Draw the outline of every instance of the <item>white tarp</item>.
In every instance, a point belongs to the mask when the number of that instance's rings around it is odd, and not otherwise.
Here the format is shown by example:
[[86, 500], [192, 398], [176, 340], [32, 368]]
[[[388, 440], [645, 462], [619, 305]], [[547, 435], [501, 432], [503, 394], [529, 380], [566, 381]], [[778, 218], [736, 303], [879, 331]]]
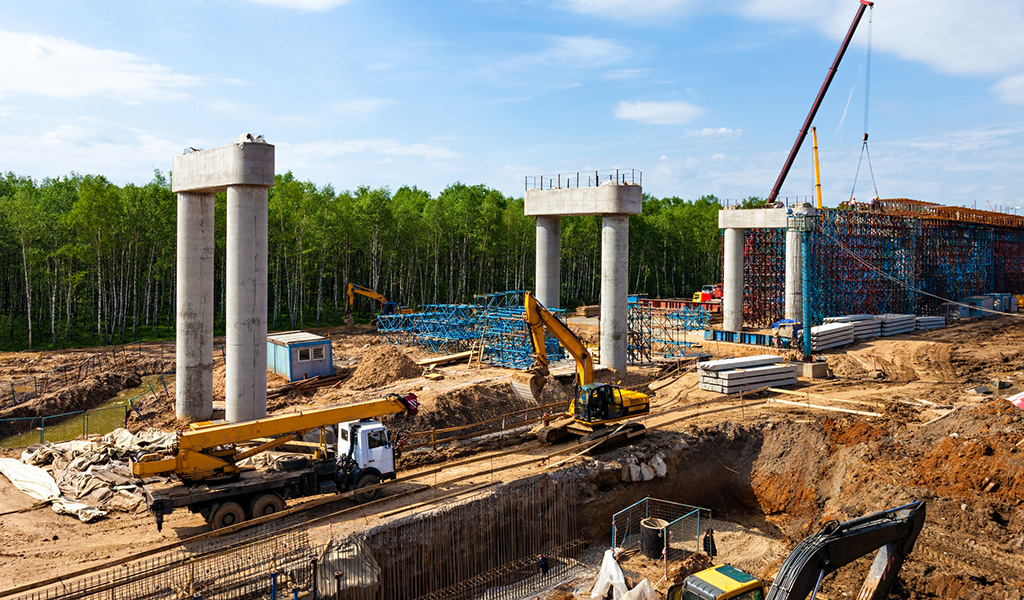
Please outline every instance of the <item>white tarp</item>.
[[17, 460], [9, 458], [0, 458], [0, 472], [4, 475], [20, 490], [36, 500], [50, 502], [53, 510], [59, 514], [69, 514], [77, 517], [83, 522], [88, 522], [96, 518], [104, 516], [106, 512], [87, 505], [69, 500], [61, 496], [59, 488], [51, 476], [42, 468], [25, 464]]
[[630, 591], [621, 597], [621, 600], [660, 600], [658, 595], [651, 586], [646, 578]]
[[621, 568], [615, 559], [612, 550], [608, 548], [605, 552], [599, 572], [598, 578], [592, 590], [590, 597], [593, 600], [601, 600], [605, 598], [609, 588], [613, 589], [613, 596], [614, 600], [621, 600], [629, 591]]

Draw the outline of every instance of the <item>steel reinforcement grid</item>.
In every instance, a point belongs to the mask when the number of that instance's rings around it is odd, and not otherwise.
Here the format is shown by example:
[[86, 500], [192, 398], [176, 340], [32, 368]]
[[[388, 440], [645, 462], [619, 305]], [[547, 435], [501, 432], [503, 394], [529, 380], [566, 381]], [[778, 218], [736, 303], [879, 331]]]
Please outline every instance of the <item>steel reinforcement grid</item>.
[[[484, 360], [494, 365], [522, 369], [528, 368], [533, 362], [532, 344], [524, 318], [525, 291], [515, 290], [475, 296], [475, 304], [448, 304], [426, 305], [420, 313], [397, 315], [377, 315], [377, 330], [387, 343], [395, 345], [417, 345], [435, 353], [453, 353], [467, 350], [482, 340], [484, 348]], [[546, 350], [550, 363], [565, 358], [564, 351], [554, 338], [546, 337]], [[564, 309], [549, 309], [555, 316], [562, 317]]]
[[110, 568], [92, 575], [55, 585], [17, 598], [17, 600], [156, 600], [205, 599], [242, 600], [269, 598], [273, 589], [308, 589], [310, 582], [310, 566], [316, 554], [305, 532], [301, 531], [259, 539], [220, 549], [198, 548], [184, 549]]
[[[927, 315], [940, 313], [944, 299], [959, 300], [968, 296], [989, 293], [1024, 293], [1024, 229], [1013, 227], [936, 218], [919, 218], [908, 214], [858, 208], [819, 210], [809, 241], [810, 247], [812, 324], [820, 324], [825, 317], [858, 313], [873, 314], [896, 313]], [[745, 283], [744, 298], [744, 324], [751, 327], [767, 327], [784, 316], [784, 229], [752, 229], [747, 231], [744, 252]]]

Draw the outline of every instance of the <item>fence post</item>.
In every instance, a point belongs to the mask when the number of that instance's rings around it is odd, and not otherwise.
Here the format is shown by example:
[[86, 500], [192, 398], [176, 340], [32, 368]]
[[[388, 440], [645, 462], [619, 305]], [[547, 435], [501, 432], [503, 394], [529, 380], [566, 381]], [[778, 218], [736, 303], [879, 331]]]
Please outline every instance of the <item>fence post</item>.
[[87, 427], [87, 420], [88, 410], [84, 410], [83, 413], [82, 423], [83, 427], [83, 438], [87, 438], [88, 434]]
[[40, 418], [40, 444], [45, 443], [45, 417]]

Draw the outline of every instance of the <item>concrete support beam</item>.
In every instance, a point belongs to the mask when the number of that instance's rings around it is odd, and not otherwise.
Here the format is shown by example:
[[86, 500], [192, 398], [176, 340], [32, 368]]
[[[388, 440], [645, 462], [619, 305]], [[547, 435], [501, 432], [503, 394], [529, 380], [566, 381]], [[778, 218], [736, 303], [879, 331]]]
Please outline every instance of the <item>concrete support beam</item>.
[[266, 416], [267, 342], [268, 188], [261, 186], [234, 185], [227, 187], [226, 339], [226, 419], [231, 422], [255, 419]]
[[600, 353], [600, 364], [608, 367], [623, 375], [627, 371], [627, 324], [629, 215], [609, 214], [602, 216], [601, 276]]
[[536, 298], [548, 309], [560, 308], [560, 243], [561, 239], [560, 216], [541, 215], [536, 217]]
[[784, 318], [802, 322], [802, 267], [801, 236], [799, 232], [794, 229], [787, 229], [785, 239], [785, 289]]
[[724, 232], [723, 281], [723, 330], [738, 332], [742, 331], [743, 318], [744, 265], [743, 258], [745, 230], [740, 228], [727, 228]]
[[175, 414], [178, 419], [196, 421], [209, 420], [212, 415], [214, 280], [214, 193], [183, 192], [178, 194], [177, 206], [176, 349], [176, 386]]

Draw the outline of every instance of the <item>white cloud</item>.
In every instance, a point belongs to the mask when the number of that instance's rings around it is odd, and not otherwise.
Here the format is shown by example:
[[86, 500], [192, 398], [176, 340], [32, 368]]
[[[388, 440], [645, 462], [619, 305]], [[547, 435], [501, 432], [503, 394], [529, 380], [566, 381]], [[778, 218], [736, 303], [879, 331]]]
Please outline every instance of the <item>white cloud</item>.
[[146, 101], [164, 101], [180, 99], [184, 96], [183, 89], [200, 85], [203, 78], [176, 73], [171, 69], [130, 53], [92, 48], [67, 39], [39, 35], [0, 31], [0, 56], [4, 57], [0, 64], [0, 94], [25, 93], [65, 99], [76, 99], [93, 95], [108, 97], [130, 104]]
[[634, 102], [620, 101], [614, 112], [616, 118], [636, 121], [649, 124], [662, 125], [672, 125], [690, 122], [704, 112], [704, 108], [682, 101], [642, 101]]
[[633, 0], [568, 0], [567, 9], [578, 13], [623, 20], [639, 18], [672, 16], [682, 13], [684, 9], [696, 4], [696, 0], [644, 0], [640, 2]]
[[[1024, 36], [1019, 35], [1024, 26], [1024, 10], [1019, 0], [986, 0], [982, 2], [966, 2], [955, 0], [901, 0], [876, 3], [873, 16], [872, 49], [890, 52], [904, 59], [926, 64], [938, 72], [961, 75], [1005, 75], [1024, 66]], [[857, 9], [857, 3], [821, 2], [817, 0], [791, 0], [782, 11], [774, 0], [747, 0], [740, 11], [747, 16], [765, 20], [803, 23], [840, 40], [847, 31]], [[865, 44], [868, 27], [868, 14], [864, 15], [855, 38], [858, 44]]]
[[735, 129], [723, 127], [715, 128], [707, 127], [705, 128], [686, 132], [685, 137], [690, 138], [697, 138], [709, 140], [718, 140], [729, 141], [737, 139], [743, 135], [742, 129]]
[[322, 12], [331, 10], [349, 3], [352, 0], [247, 0], [254, 3], [282, 8], [288, 8], [300, 11]]
[[352, 113], [361, 113], [365, 114], [377, 112], [383, 107], [395, 104], [394, 100], [382, 98], [361, 98], [341, 101], [335, 104], [335, 108], [341, 112]]
[[148, 182], [154, 168], [169, 172], [172, 157], [180, 153], [185, 144], [165, 139], [155, 134], [122, 126], [113, 122], [102, 122], [89, 118], [79, 118], [73, 123], [65, 123], [37, 135], [21, 133], [0, 135], [0, 164], [15, 172], [30, 174], [35, 177], [60, 176], [74, 172], [103, 174], [115, 182]]
[[652, 70], [648, 68], [632, 68], [628, 69], [619, 69], [611, 71], [604, 75], [605, 80], [620, 80], [635, 79], [646, 75]]
[[281, 149], [280, 154], [291, 156], [301, 161], [317, 159], [317, 157], [332, 158], [340, 156], [374, 154], [388, 156], [414, 157], [430, 160], [438, 160], [458, 158], [462, 155], [456, 151], [440, 146], [420, 143], [410, 144], [403, 144], [387, 138], [369, 138], [356, 140], [333, 141], [327, 140], [293, 144], [278, 144], [277, 148]]
[[1006, 77], [996, 82], [991, 89], [1002, 102], [1010, 104], [1024, 104], [1024, 74]]
[[630, 49], [611, 40], [586, 36], [548, 36], [548, 46], [540, 51], [520, 56], [504, 62], [498, 67], [503, 70], [530, 70], [543, 67], [555, 70], [578, 69], [589, 69], [606, 66], [623, 60], [631, 55]]

